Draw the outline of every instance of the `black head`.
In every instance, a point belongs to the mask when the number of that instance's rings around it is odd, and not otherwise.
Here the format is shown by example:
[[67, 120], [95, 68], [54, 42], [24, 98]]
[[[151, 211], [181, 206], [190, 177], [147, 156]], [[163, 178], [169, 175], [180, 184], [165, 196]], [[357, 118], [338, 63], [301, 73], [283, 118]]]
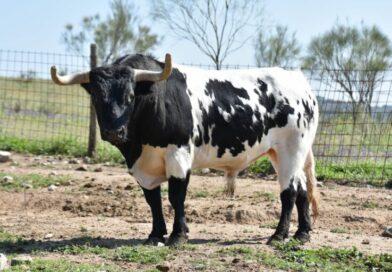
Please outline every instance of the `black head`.
[[116, 145], [121, 144], [126, 142], [128, 137], [128, 125], [131, 115], [134, 103], [134, 89], [135, 83], [133, 79], [134, 77], [134, 70], [126, 66], [111, 66], [107, 67], [100, 67], [90, 70], [90, 82], [81, 84], [91, 96], [93, 105], [96, 112], [102, 139]]
[[[171, 58], [170, 54], [166, 54], [164, 69], [160, 71], [154, 70], [155, 71], [132, 68], [129, 64], [114, 63], [113, 65], [95, 68], [88, 72], [74, 74], [63, 76], [59, 76], [55, 67], [51, 67], [51, 75], [52, 79], [56, 84], [60, 85], [81, 84], [84, 89], [91, 95], [93, 105], [96, 112], [102, 139], [111, 143], [117, 146], [124, 144], [129, 140], [129, 129], [135, 102], [135, 87], [138, 82], [153, 82], [165, 80], [170, 76], [172, 69]], [[162, 69], [158, 66], [158, 70]]]

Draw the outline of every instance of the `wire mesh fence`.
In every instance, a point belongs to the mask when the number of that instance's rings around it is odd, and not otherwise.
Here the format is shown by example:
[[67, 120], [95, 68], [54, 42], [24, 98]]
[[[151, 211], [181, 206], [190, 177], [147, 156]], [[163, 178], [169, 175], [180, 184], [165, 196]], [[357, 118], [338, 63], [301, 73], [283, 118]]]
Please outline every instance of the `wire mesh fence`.
[[[328, 177], [328, 171], [335, 171], [334, 176], [342, 180], [375, 180], [384, 182], [392, 179], [392, 71], [380, 71], [371, 77], [374, 73], [365, 74], [368, 71], [338, 71], [304, 70], [318, 99], [320, 110], [319, 128], [314, 147], [314, 152], [317, 159], [319, 178]], [[67, 151], [72, 145], [84, 155], [87, 151], [89, 124], [89, 97], [81, 87], [75, 85], [64, 87], [57, 86], [51, 82], [49, 73], [50, 65], [55, 64], [61, 68], [60, 73], [69, 73], [89, 69], [88, 57], [52, 53], [0, 50], [0, 139], [3, 143], [18, 139], [40, 142], [49, 145], [56, 143], [67, 145]], [[224, 65], [222, 69], [244, 69], [255, 67], [239, 65]], [[192, 64], [184, 64], [207, 69], [214, 69], [214, 65]], [[351, 78], [347, 77], [348, 72], [354, 73]], [[352, 86], [348, 90], [345, 86]]]

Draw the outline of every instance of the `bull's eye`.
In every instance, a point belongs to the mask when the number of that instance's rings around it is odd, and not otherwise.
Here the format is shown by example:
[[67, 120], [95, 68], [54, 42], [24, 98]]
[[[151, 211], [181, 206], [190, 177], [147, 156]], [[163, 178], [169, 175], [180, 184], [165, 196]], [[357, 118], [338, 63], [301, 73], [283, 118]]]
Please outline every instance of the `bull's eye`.
[[129, 92], [127, 96], [126, 97], [126, 101], [129, 105], [131, 103], [134, 96], [134, 94], [130, 92], [130, 94]]

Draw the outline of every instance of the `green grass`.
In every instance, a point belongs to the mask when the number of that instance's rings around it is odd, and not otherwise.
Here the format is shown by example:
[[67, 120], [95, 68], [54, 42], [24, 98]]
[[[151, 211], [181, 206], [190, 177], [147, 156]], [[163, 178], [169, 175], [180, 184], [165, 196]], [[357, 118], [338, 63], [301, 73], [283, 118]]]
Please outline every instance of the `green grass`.
[[4, 271], [15, 272], [56, 272], [95, 272], [100, 271], [113, 272], [117, 272], [124, 271], [120, 267], [113, 265], [107, 265], [103, 264], [101, 265], [97, 264], [81, 263], [72, 262], [65, 259], [48, 260], [46, 259], [34, 259], [30, 264], [26, 264], [15, 266], [13, 266], [9, 269]]
[[113, 249], [109, 249], [104, 247], [96, 246], [90, 246], [87, 244], [79, 246], [65, 246], [55, 251], [57, 251], [66, 254], [78, 255], [83, 254], [94, 254], [98, 255], [103, 258], [114, 261], [123, 261], [142, 264], [157, 264], [165, 261], [169, 254], [171, 250], [167, 247], [161, 247], [139, 246], [123, 246]]
[[[381, 187], [385, 186], [388, 188], [392, 187], [391, 185], [387, 185], [392, 181], [392, 163], [388, 162], [384, 164], [384, 162], [378, 163], [370, 161], [354, 161], [356, 162], [334, 163], [316, 163], [316, 176], [319, 181], [334, 181], [343, 184], [349, 183], [352, 184], [370, 184], [377, 187]], [[268, 159], [263, 157], [261, 158], [249, 167], [249, 171], [255, 174], [268, 173], [272, 167]]]
[[263, 265], [273, 269], [278, 269], [294, 271], [348, 271], [352, 272], [367, 271], [390, 271], [392, 268], [392, 255], [388, 254], [372, 255], [365, 255], [354, 248], [348, 249], [335, 249], [328, 247], [322, 247], [318, 249], [301, 249], [296, 241], [292, 241], [287, 243], [276, 243], [275, 246], [276, 251], [275, 254], [260, 251], [254, 248], [243, 246], [231, 247], [219, 250], [220, 256], [228, 256], [239, 257], [245, 260], [254, 260]]
[[336, 227], [337, 228], [333, 228], [329, 231], [332, 233], [349, 233], [349, 232], [346, 228]]
[[316, 166], [316, 171], [318, 180], [328, 180], [340, 182], [348, 182], [365, 183], [373, 185], [378, 187], [385, 186], [388, 180], [392, 179], [392, 163], [377, 163], [369, 161], [365, 161], [363, 162], [359, 161], [357, 162], [335, 163], [318, 163]]
[[208, 191], [202, 190], [201, 191], [197, 191], [192, 195], [196, 198], [206, 198], [210, 195]]
[[254, 193], [254, 197], [257, 198], [261, 198], [267, 201], [274, 202], [272, 201], [276, 200], [276, 198], [275, 194], [271, 192], [265, 192], [257, 191]]
[[53, 184], [57, 184], [61, 185], [69, 179], [69, 177], [60, 175], [56, 176], [46, 176], [38, 174], [29, 174], [23, 175], [19, 174], [17, 175], [4, 173], [0, 173], [0, 181], [6, 176], [10, 176], [14, 179], [12, 183], [8, 183], [0, 182], [0, 188], [4, 190], [13, 190], [18, 191], [22, 189], [24, 183], [30, 184], [34, 189], [47, 187]]
[[[0, 136], [0, 150], [4, 150], [22, 153], [26, 153], [36, 155], [63, 155], [77, 157], [83, 157], [87, 155], [87, 144], [80, 142], [73, 138], [67, 138], [48, 140], [35, 140], [4, 136]], [[122, 163], [124, 160], [119, 151], [114, 147], [107, 144], [100, 143], [97, 147], [96, 154], [93, 160], [95, 162], [105, 162]]]

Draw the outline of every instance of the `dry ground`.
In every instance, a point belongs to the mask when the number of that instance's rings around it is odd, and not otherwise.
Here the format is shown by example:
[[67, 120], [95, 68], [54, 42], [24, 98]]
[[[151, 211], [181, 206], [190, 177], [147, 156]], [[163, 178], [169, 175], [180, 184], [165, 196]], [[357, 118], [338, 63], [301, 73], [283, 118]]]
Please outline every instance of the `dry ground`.
[[[94, 254], [71, 255], [53, 250], [65, 245], [77, 245], [88, 240], [91, 244], [114, 248], [119, 246], [140, 244], [147, 236], [150, 230], [150, 214], [140, 189], [134, 179], [127, 174], [124, 168], [105, 165], [87, 164], [87, 171], [76, 171], [80, 164], [71, 164], [68, 159], [63, 158], [14, 155], [13, 162], [0, 164], [0, 172], [17, 175], [36, 173], [45, 176], [66, 176], [68, 182], [51, 192], [44, 188], [21, 191], [0, 190], [0, 229], [29, 241], [22, 244], [11, 253], [27, 252], [45, 259], [63, 258], [77, 262], [114, 264], [126, 270], [155, 268], [155, 265], [118, 261], [110, 261]], [[235, 198], [229, 200], [223, 193], [224, 182], [221, 177], [192, 175], [186, 205], [187, 216], [189, 221], [191, 250], [185, 250], [184, 254], [176, 253], [169, 261], [170, 268], [174, 270], [195, 270], [199, 268], [218, 269], [221, 264], [205, 264], [211, 254], [225, 248], [246, 246], [273, 253], [273, 249], [266, 245], [267, 238], [272, 234], [280, 213], [279, 188], [276, 180], [246, 179], [239, 179]], [[392, 190], [339, 186], [331, 183], [319, 188], [321, 195], [321, 215], [315, 223], [311, 242], [305, 246], [312, 249], [327, 246], [335, 248], [350, 248], [354, 246], [360, 251], [369, 254], [392, 253], [392, 239], [380, 236], [384, 227], [392, 223]], [[235, 260], [235, 256], [221, 258], [216, 262], [227, 263], [226, 269], [241, 270], [265, 270], [260, 264], [255, 264], [250, 261]], [[172, 225], [172, 213], [167, 196], [166, 184], [163, 190], [164, 207], [169, 233]], [[291, 231], [296, 230], [296, 213], [294, 213]]]

